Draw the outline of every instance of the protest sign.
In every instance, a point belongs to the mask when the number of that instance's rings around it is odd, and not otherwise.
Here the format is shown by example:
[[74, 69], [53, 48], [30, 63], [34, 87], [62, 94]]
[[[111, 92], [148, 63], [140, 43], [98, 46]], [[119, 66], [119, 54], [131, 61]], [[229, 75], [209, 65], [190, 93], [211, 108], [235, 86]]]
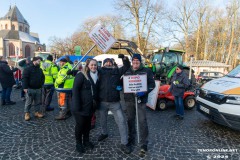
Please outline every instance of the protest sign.
[[141, 75], [135, 75], [123, 76], [123, 85], [124, 93], [129, 93], [146, 92], [147, 90], [147, 75], [145, 74]]
[[99, 24], [97, 24], [92, 30], [89, 34], [89, 36], [98, 47], [105, 53], [107, 52], [116, 41], [116, 40], [104, 27]]

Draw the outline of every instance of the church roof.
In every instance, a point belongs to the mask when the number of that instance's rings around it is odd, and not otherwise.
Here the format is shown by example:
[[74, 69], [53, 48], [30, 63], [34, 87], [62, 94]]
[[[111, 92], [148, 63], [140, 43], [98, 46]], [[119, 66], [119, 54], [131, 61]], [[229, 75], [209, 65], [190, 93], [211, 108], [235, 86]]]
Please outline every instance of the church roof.
[[35, 37], [27, 33], [19, 31], [11, 30], [0, 30], [0, 37], [4, 39], [9, 39], [22, 40], [24, 42], [36, 43], [40, 43], [40, 41], [38, 37]]
[[34, 37], [27, 33], [19, 31], [19, 38], [24, 42], [39, 43], [39, 39], [38, 39], [35, 37]]
[[4, 17], [0, 18], [0, 20], [8, 20], [15, 21], [29, 25], [25, 18], [23, 17], [21, 13], [17, 7], [18, 6], [13, 6], [12, 8], [11, 6], [8, 12]]
[[18, 31], [12, 30], [0, 30], [0, 37], [4, 39], [14, 39], [19, 40], [19, 36]]

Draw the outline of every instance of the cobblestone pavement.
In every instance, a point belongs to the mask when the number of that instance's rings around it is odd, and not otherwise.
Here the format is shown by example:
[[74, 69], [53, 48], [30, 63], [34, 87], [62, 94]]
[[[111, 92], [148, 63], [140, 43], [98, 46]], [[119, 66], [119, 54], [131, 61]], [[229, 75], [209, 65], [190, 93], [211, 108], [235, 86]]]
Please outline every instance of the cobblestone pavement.
[[[63, 121], [55, 121], [54, 116], [57, 112], [56, 94], [54, 97], [53, 104], [55, 111], [47, 112], [46, 117], [42, 119], [38, 119], [34, 118], [32, 113], [30, 122], [24, 121], [24, 102], [21, 102], [19, 90], [13, 90], [12, 99], [18, 103], [12, 106], [0, 106], [0, 159], [4, 160], [9, 159], [13, 160], [17, 159], [50, 160], [92, 159], [97, 160], [112, 160], [117, 159], [135, 160], [142, 159], [138, 156], [139, 146], [135, 146], [133, 152], [129, 155], [122, 153], [119, 147], [120, 139], [118, 130], [112, 115], [109, 115], [109, 137], [102, 142], [98, 142], [97, 138], [100, 132], [99, 122], [97, 122], [96, 127], [91, 133], [91, 139], [96, 146], [92, 151], [88, 150], [85, 154], [80, 154], [75, 151], [74, 124], [75, 123], [73, 117]], [[221, 126], [210, 121], [203, 116], [194, 109], [186, 112], [184, 121], [177, 120], [172, 117], [175, 108], [171, 107], [164, 111], [153, 111], [148, 109], [147, 114], [150, 134], [149, 139], [148, 152], [143, 159], [161, 160], [162, 159], [180, 159], [185, 160], [190, 159], [194, 160], [201, 159], [240, 159], [240, 132]], [[204, 152], [199, 149], [237, 149], [237, 152], [214, 152], [207, 150]]]

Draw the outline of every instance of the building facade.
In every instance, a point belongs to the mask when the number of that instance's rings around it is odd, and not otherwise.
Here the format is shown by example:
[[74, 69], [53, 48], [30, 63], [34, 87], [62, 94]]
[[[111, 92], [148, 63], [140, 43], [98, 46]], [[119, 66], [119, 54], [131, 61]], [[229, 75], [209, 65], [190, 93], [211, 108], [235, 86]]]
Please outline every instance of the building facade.
[[37, 33], [30, 32], [30, 25], [22, 15], [17, 6], [13, 6], [13, 7], [10, 6], [8, 13], [3, 17], [0, 18], [0, 56], [9, 57], [13, 58], [14, 57], [26, 57], [30, 56], [33, 57], [35, 51], [45, 51], [47, 47], [43, 44], [41, 44]]
[[[220, 72], [226, 74], [230, 69], [231, 71], [232, 67], [231, 65], [227, 65], [224, 63], [217, 62], [213, 61], [205, 60], [195, 60], [197, 61], [192, 61], [192, 68], [195, 72], [195, 75], [197, 75], [201, 72], [206, 71], [215, 71]], [[186, 62], [185, 64], [190, 67], [190, 62]]]

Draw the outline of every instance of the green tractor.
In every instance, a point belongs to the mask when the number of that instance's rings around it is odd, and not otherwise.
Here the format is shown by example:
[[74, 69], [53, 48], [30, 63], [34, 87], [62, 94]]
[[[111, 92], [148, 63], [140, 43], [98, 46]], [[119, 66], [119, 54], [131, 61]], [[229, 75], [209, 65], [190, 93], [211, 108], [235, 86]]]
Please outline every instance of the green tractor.
[[183, 61], [182, 57], [185, 52], [180, 50], [174, 50], [167, 48], [163, 48], [155, 50], [154, 50], [152, 55], [150, 59], [151, 59], [151, 63], [147, 65], [151, 68], [155, 75], [155, 79], [159, 80], [164, 84], [169, 84], [171, 78], [176, 69], [177, 65], [181, 64], [182, 65], [184, 66], [184, 69], [188, 75], [189, 73], [189, 67], [183, 65]]
[[[169, 84], [170, 80], [172, 76], [175, 71], [177, 65], [179, 64], [183, 65], [183, 62], [182, 57], [185, 52], [184, 51], [176, 50], [169, 50], [169, 48], [163, 48], [155, 50], [154, 50], [152, 55], [148, 57], [146, 57], [134, 42], [126, 40], [118, 39], [116, 43], [110, 48], [114, 50], [119, 50], [123, 49], [127, 51], [130, 56], [135, 53], [138, 53], [142, 55], [144, 59], [145, 63], [145, 67], [147, 67], [151, 68], [155, 76], [155, 79], [161, 81], [161, 84]], [[184, 69], [185, 70], [188, 75], [189, 73], [189, 67], [185, 66]], [[190, 80], [192, 81], [195, 79], [193, 75]]]

